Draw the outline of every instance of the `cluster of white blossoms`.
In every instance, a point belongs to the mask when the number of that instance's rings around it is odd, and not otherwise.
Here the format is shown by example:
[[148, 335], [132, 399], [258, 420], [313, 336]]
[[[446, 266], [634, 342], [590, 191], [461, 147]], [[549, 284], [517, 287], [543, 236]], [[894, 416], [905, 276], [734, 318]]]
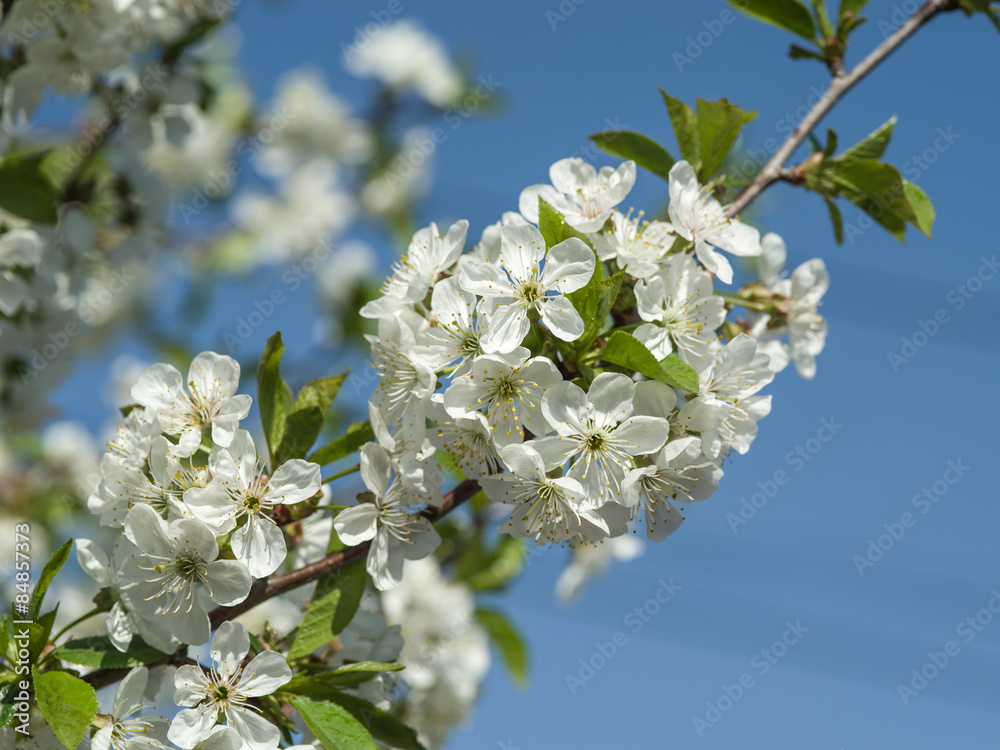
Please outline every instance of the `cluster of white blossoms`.
[[[388, 589], [400, 580], [404, 560], [428, 556], [439, 540], [421, 511], [440, 502], [443, 475], [432, 457], [437, 449], [450, 454], [467, 479], [477, 479], [487, 498], [511, 506], [511, 516], [500, 530], [540, 542], [595, 542], [620, 536], [642, 524], [649, 539], [659, 542], [681, 525], [683, 504], [707, 499], [717, 488], [724, 460], [731, 452], [746, 453], [757, 433], [757, 422], [770, 412], [770, 396], [759, 395], [781, 366], [779, 346], [790, 352], [804, 375], [811, 378], [813, 357], [822, 349], [825, 327], [816, 310], [827, 283], [822, 261], [812, 260], [783, 281], [776, 234], [761, 239], [756, 229], [730, 217], [684, 161], [675, 164], [669, 174], [669, 220], [648, 222], [617, 210], [635, 182], [635, 163], [597, 169], [572, 157], [553, 164], [550, 185], [529, 186], [521, 195], [519, 209], [485, 231], [478, 246], [464, 255], [468, 223], [460, 220], [443, 232], [434, 223], [418, 232], [382, 288], [382, 295], [362, 308], [361, 315], [378, 320], [378, 334], [368, 337], [380, 382], [369, 404], [377, 441], [362, 448], [361, 471], [371, 495], [334, 518], [337, 531], [348, 544], [373, 539], [367, 566], [379, 588]], [[698, 388], [681, 389], [602, 359], [604, 342], [618, 330], [632, 334], [657, 361], [666, 364], [672, 355], [697, 378]], [[763, 278], [735, 294], [716, 294], [714, 279], [731, 284], [734, 270], [724, 254], [759, 258]], [[618, 283], [604, 320], [585, 320], [575, 305], [604, 280]], [[556, 216], [569, 227], [550, 245], [542, 234]], [[743, 302], [756, 313], [749, 319], [728, 320], [730, 308]]]
[[[130, 411], [101, 461], [101, 478], [87, 503], [102, 525], [121, 529], [123, 533], [109, 556], [88, 540], [78, 540], [78, 554], [82, 567], [101, 584], [109, 587], [115, 603], [108, 616], [107, 631], [115, 646], [125, 651], [135, 633], [161, 651], [170, 652], [180, 644], [200, 645], [208, 641], [211, 630], [208, 612], [212, 607], [234, 605], [247, 598], [253, 579], [269, 576], [285, 562], [285, 537], [273, 518], [273, 506], [298, 504], [320, 491], [320, 466], [294, 458], [269, 473], [249, 434], [238, 425], [252, 406], [250, 396], [237, 394], [240, 368], [233, 359], [207, 351], [194, 358], [186, 379], [171, 365], [157, 364], [143, 371], [131, 392], [137, 406]], [[220, 554], [219, 539], [224, 536], [228, 553]]]

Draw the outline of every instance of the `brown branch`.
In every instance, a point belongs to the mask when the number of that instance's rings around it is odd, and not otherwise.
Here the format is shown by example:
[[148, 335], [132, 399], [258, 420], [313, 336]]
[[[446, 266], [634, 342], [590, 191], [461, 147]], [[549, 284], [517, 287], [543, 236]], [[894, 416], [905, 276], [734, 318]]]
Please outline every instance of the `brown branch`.
[[[370, 542], [365, 543], [336, 552], [323, 559], [299, 569], [255, 581], [246, 599], [238, 604], [213, 610], [210, 614], [211, 626], [213, 630], [223, 623], [274, 597], [324, 577], [361, 559], [367, 554]], [[433, 523], [445, 516], [479, 491], [479, 484], [474, 480], [465, 480], [444, 496], [440, 506], [428, 509], [422, 515]], [[97, 669], [83, 678], [87, 682], [97, 689], [121, 680], [130, 671], [125, 668], [115, 669]], [[172, 654], [146, 665], [152, 667], [174, 663], [186, 653], [187, 645]]]
[[941, 12], [955, 10], [960, 7], [958, 0], [928, 0], [906, 21], [848, 73], [835, 76], [820, 99], [764, 166], [754, 179], [725, 209], [727, 217], [733, 217], [744, 209], [768, 187], [783, 178], [784, 164], [818, 124], [840, 99], [923, 25]]

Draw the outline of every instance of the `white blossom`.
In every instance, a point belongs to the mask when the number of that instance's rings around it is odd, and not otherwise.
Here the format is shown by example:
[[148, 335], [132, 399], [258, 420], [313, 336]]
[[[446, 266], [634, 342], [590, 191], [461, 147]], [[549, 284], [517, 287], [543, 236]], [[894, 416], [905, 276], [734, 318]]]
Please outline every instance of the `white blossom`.
[[489, 327], [481, 342], [483, 350], [490, 353], [509, 353], [521, 344], [531, 325], [529, 314], [536, 311], [545, 325], [556, 337], [566, 341], [576, 340], [583, 333], [585, 326], [579, 313], [565, 295], [584, 287], [593, 275], [596, 261], [593, 251], [579, 238], [569, 238], [547, 250], [541, 232], [532, 225], [506, 225], [501, 230], [501, 250], [496, 264], [469, 262], [463, 265], [459, 278], [462, 289], [486, 298], [482, 304], [490, 306]]
[[207, 674], [201, 666], [185, 665], [179, 668], [174, 677], [176, 690], [173, 701], [180, 706], [190, 707], [180, 711], [172, 720], [168, 736], [178, 747], [191, 750], [213, 733], [220, 717], [238, 732], [243, 741], [245, 750], [276, 750], [280, 739], [280, 731], [247, 703], [247, 699], [271, 694], [293, 677], [284, 656], [276, 651], [267, 650], [254, 657], [245, 667], [240, 665], [250, 650], [250, 640], [246, 629], [242, 624], [229, 621], [220, 625], [211, 643], [211, 655], [214, 665]]
[[317, 493], [320, 487], [320, 466], [301, 459], [286, 460], [271, 476], [267, 475], [248, 431], [239, 430], [228, 447], [215, 449], [209, 458], [209, 467], [212, 477], [207, 486], [189, 489], [184, 495], [184, 502], [194, 516], [220, 533], [233, 532], [230, 541], [234, 555], [246, 566], [254, 577], [261, 578], [272, 574], [284, 561], [286, 549], [283, 535], [271, 516], [273, 506], [280, 504], [289, 505], [304, 501]]
[[404, 559], [419, 559], [431, 554], [441, 541], [439, 535], [428, 520], [414, 511], [400, 494], [401, 482], [393, 474], [390, 458], [385, 449], [376, 443], [366, 443], [361, 452], [361, 473], [363, 481], [372, 494], [370, 502], [364, 502], [341, 511], [334, 519], [334, 524], [342, 543], [353, 546], [371, 540], [367, 561], [367, 569], [378, 589], [387, 590], [397, 586], [402, 578]]
[[192, 361], [185, 389], [179, 370], [168, 364], [156, 364], [144, 371], [132, 389], [132, 397], [155, 414], [164, 433], [180, 436], [175, 452], [182, 456], [190, 456], [200, 446], [204, 429], [210, 426], [212, 440], [221, 447], [230, 445], [240, 420], [248, 415], [251, 404], [251, 396], [236, 393], [239, 384], [240, 366], [233, 358], [204, 351]]
[[671, 169], [669, 175], [669, 215], [675, 232], [686, 239], [694, 242], [697, 258], [725, 284], [732, 283], [733, 271], [729, 261], [712, 247], [717, 248], [738, 256], [755, 256], [761, 253], [760, 236], [757, 230], [735, 219], [728, 219], [718, 201], [699, 185], [694, 170], [687, 161], [678, 161]]
[[636, 176], [636, 167], [633, 161], [626, 161], [616, 169], [606, 166], [597, 171], [591, 165], [576, 157], [558, 160], [550, 168], [551, 185], [534, 185], [523, 190], [519, 199], [519, 212], [529, 221], [537, 224], [539, 217], [539, 198], [543, 199], [563, 215], [569, 225], [582, 232], [595, 232], [600, 230], [610, 216], [613, 208], [625, 198], [634, 184]]

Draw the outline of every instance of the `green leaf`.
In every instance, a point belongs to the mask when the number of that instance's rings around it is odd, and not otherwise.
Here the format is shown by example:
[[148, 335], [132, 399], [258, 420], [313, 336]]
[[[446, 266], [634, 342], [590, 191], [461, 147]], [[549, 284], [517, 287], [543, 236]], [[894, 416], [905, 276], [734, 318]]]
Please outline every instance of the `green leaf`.
[[11, 720], [15, 712], [17, 712], [17, 698], [20, 688], [16, 682], [11, 682], [0, 686], [0, 727], [6, 726]]
[[578, 352], [587, 351], [599, 336], [608, 315], [618, 295], [624, 275], [624, 269], [621, 269], [610, 277], [604, 279], [599, 261], [596, 266], [594, 275], [585, 287], [567, 296], [585, 323], [584, 333], [571, 345]]
[[[905, 224], [909, 223], [924, 231], [907, 195], [905, 184], [895, 167], [873, 160], [858, 160], [844, 161], [836, 160], [829, 163], [824, 173], [846, 198], [867, 213], [902, 241], [905, 231]], [[927, 223], [927, 216], [925, 212], [922, 223]]]
[[69, 641], [57, 647], [52, 653], [54, 657], [73, 664], [102, 668], [132, 668], [153, 662], [168, 656], [144, 643], [138, 636], [134, 636], [126, 652], [118, 651], [107, 636], [94, 636]]
[[313, 407], [317, 407], [324, 416], [326, 415], [339, 392], [349, 372], [349, 369], [340, 375], [321, 378], [311, 382], [302, 388], [295, 399], [294, 411], [298, 411]]
[[289, 659], [305, 656], [329, 642], [345, 628], [356, 612], [365, 586], [365, 565], [362, 560], [335, 572], [319, 580], [315, 593], [289, 653]]
[[377, 750], [377, 746], [369, 732], [347, 709], [336, 703], [324, 700], [316, 700], [301, 696], [293, 696], [291, 703], [320, 742], [329, 750]]
[[32, 672], [37, 703], [56, 737], [69, 750], [75, 750], [85, 737], [92, 719], [96, 716], [98, 709], [98, 701], [94, 688], [82, 680], [65, 672], [53, 671], [40, 673], [33, 668]]
[[638, 165], [667, 180], [674, 158], [656, 141], [638, 132], [622, 130], [620, 131], [609, 131], [589, 136], [592, 142], [606, 152], [627, 159], [631, 159]]
[[365, 443], [375, 439], [369, 420], [351, 423], [346, 434], [334, 440], [317, 450], [307, 458], [308, 461], [323, 465], [329, 464], [358, 450]]
[[56, 207], [59, 196], [43, 174], [42, 163], [49, 151], [29, 155], [10, 157], [0, 164], [0, 208], [27, 220], [42, 224], [55, 224], [58, 219]]
[[836, 158], [840, 160], [865, 159], [877, 159], [883, 154], [888, 145], [897, 119], [895, 115], [885, 123], [856, 144], [845, 151]]
[[688, 392], [697, 393], [700, 389], [700, 380], [698, 374], [694, 371], [692, 367], [679, 358], [676, 354], [671, 354], [659, 363], [664, 370], [673, 381], [680, 383], [682, 388]]
[[856, 17], [859, 15], [868, 2], [868, 0], [841, 0], [838, 13], [838, 17], [843, 19], [848, 13]]
[[280, 688], [281, 692], [304, 695], [325, 696], [331, 688], [357, 685], [367, 681], [382, 673], [400, 671], [405, 668], [403, 664], [364, 661], [348, 664], [333, 671], [312, 675], [300, 675], [284, 685]]
[[735, 8], [747, 14], [796, 34], [811, 41], [815, 39], [815, 28], [812, 15], [806, 6], [796, 0], [728, 0]]
[[423, 746], [419, 742], [415, 731], [407, 726], [394, 716], [378, 708], [369, 702], [345, 693], [332, 692], [327, 699], [339, 704], [349, 711], [372, 735], [376, 739], [400, 750], [423, 750]]
[[660, 91], [666, 105], [672, 124], [682, 158], [690, 163], [697, 174], [701, 171], [701, 147], [699, 142], [697, 117], [692, 109], [685, 103], [670, 96], [661, 88]]
[[669, 364], [669, 371], [642, 343], [629, 333], [618, 330], [610, 335], [601, 356], [604, 360], [640, 373], [648, 377], [696, 394], [700, 386], [697, 374], [688, 366], [678, 359], [671, 361], [669, 357], [663, 361]]
[[904, 191], [916, 217], [916, 225], [918, 229], [928, 236], [931, 236], [931, 230], [935, 215], [935, 210], [929, 198], [921, 188], [907, 180], [903, 179]]
[[265, 436], [272, 459], [272, 469], [277, 468], [275, 459], [284, 431], [286, 416], [292, 405], [292, 392], [280, 377], [279, 366], [284, 347], [279, 330], [269, 338], [261, 356], [257, 371], [258, 393], [258, 403]]
[[843, 222], [841, 213], [835, 202], [828, 197], [824, 197], [830, 216], [833, 227], [836, 242], [838, 245], [843, 244], [844, 235]]
[[324, 413], [316, 406], [310, 406], [301, 410], [294, 411], [287, 415], [281, 440], [275, 455], [275, 466], [292, 459], [303, 458], [316, 441], [322, 431], [324, 420]]
[[528, 657], [527, 648], [522, 636], [507, 616], [500, 612], [491, 608], [477, 607], [475, 611], [476, 618], [487, 632], [499, 652], [506, 667], [517, 684], [523, 686], [527, 683], [528, 675]]
[[836, 132], [831, 128], [827, 128], [827, 142], [823, 150], [824, 157], [831, 157], [836, 150], [838, 145], [838, 138]]
[[559, 243], [572, 237], [580, 239], [593, 249], [589, 238], [569, 225], [559, 211], [546, 202], [543, 198], [539, 197], [539, 230], [546, 242], [546, 247], [550, 248]]
[[702, 182], [706, 182], [718, 170], [736, 139], [743, 125], [756, 117], [756, 112], [747, 112], [730, 103], [724, 98], [712, 103], [698, 97], [696, 101], [698, 131], [701, 153], [702, 168], [700, 173]]
[[789, 57], [792, 59], [813, 59], [825, 61], [826, 57], [820, 52], [804, 48], [796, 44], [791, 44], [789, 50]]
[[45, 594], [53, 579], [69, 557], [74, 539], [70, 538], [55, 552], [45, 565], [35, 586], [29, 608], [27, 620], [37, 620]]

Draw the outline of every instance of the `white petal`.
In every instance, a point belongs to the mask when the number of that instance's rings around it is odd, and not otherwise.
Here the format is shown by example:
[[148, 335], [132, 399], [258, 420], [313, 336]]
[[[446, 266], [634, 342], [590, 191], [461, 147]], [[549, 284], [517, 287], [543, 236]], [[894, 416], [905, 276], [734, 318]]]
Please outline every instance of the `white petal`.
[[207, 569], [208, 583], [210, 591], [209, 595], [212, 602], [220, 606], [231, 606], [243, 601], [247, 596], [252, 584], [252, 578], [247, 568], [239, 562], [234, 560], [217, 560], [209, 565]]
[[592, 402], [596, 412], [609, 415], [617, 422], [628, 416], [632, 411], [632, 403], [635, 392], [635, 383], [625, 375], [618, 373], [605, 372], [598, 375], [592, 382], [587, 394], [588, 400]]
[[218, 665], [219, 673], [225, 680], [233, 676], [250, 649], [250, 640], [246, 627], [240, 623], [232, 621], [225, 621], [218, 629], [212, 640], [210, 654], [212, 658]]
[[488, 330], [481, 342], [482, 349], [488, 353], [511, 353], [520, 345], [530, 329], [530, 321], [525, 307], [519, 303], [515, 302], [510, 304], [502, 305], [496, 308], [490, 320]]
[[355, 546], [372, 539], [376, 535], [378, 511], [373, 503], [364, 503], [340, 511], [334, 519], [333, 523], [339, 537], [344, 544], [350, 546]]
[[237, 730], [244, 741], [244, 750], [276, 750], [281, 735], [279, 729], [264, 718], [251, 711], [243, 709], [238, 709], [230, 712], [230, 720], [233, 727]]
[[236, 686], [236, 691], [243, 695], [253, 697], [267, 695], [273, 693], [277, 688], [291, 680], [292, 674], [283, 655], [274, 651], [264, 651], [253, 658], [244, 669], [240, 679]]
[[268, 499], [273, 503], [282, 503], [288, 505], [303, 501], [314, 495], [319, 491], [321, 484], [321, 467], [317, 464], [300, 459], [292, 459], [281, 465], [268, 482]]
[[181, 710], [172, 720], [168, 734], [169, 740], [184, 750], [191, 750], [202, 740], [210, 734], [218, 718], [218, 706], [214, 703], [201, 705], [200, 707]]
[[550, 249], [545, 260], [545, 266], [540, 280], [546, 289], [556, 289], [565, 295], [585, 286], [592, 278], [596, 263], [595, 252], [577, 237], [564, 240]]
[[565, 341], [573, 341], [579, 338], [585, 330], [585, 325], [579, 313], [566, 296], [562, 296], [544, 298], [539, 304], [539, 311], [541, 319], [553, 334]]
[[263, 578], [277, 570], [286, 557], [286, 548], [283, 533], [268, 516], [251, 515], [245, 524], [232, 534], [231, 543], [233, 551], [237, 559], [244, 563], [255, 578]]

